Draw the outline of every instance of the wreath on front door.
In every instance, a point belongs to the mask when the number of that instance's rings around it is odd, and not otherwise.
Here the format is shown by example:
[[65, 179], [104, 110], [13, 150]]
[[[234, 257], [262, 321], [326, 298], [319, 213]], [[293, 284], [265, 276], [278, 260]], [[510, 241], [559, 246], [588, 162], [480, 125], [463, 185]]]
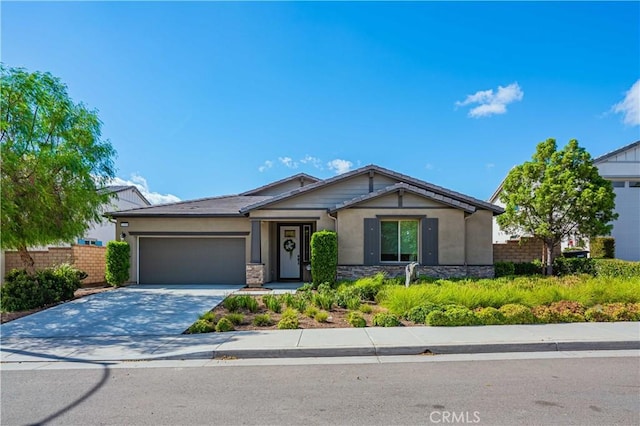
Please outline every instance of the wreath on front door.
[[289, 253], [291, 259], [293, 251], [295, 250], [296, 246], [295, 242], [291, 239], [288, 239], [284, 241], [283, 246], [284, 250]]

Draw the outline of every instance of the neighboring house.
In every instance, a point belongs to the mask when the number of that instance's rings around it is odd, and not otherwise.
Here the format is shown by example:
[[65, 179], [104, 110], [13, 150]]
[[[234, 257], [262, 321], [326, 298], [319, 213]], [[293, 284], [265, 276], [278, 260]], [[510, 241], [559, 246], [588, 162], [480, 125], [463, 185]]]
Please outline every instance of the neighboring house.
[[338, 278], [353, 278], [383, 271], [393, 275], [404, 274], [405, 265], [413, 261], [420, 262], [419, 273], [440, 276], [493, 276], [492, 217], [503, 212], [501, 207], [374, 165], [370, 165], [326, 180], [320, 180], [305, 174], [299, 174], [238, 195], [223, 196], [134, 209], [109, 213], [117, 222], [117, 235], [124, 234], [131, 247], [131, 281], [143, 284], [167, 284], [230, 283], [257, 286], [274, 281], [310, 281], [310, 238], [318, 230], [336, 230], [338, 237]]
[[[103, 213], [115, 210], [125, 210], [142, 207], [150, 206], [151, 204], [141, 193], [136, 187], [132, 186], [108, 186], [102, 190], [114, 194], [110, 203], [102, 208]], [[107, 242], [118, 238], [116, 234], [116, 227], [114, 223], [105, 218], [99, 223], [95, 223], [85, 232], [84, 236], [76, 241], [77, 244], [105, 246]]]
[[[593, 160], [594, 165], [599, 168], [599, 174], [606, 179], [612, 181], [616, 196], [615, 201], [615, 211], [619, 216], [617, 220], [613, 222], [613, 227], [611, 235], [615, 238], [615, 250], [617, 259], [640, 261], [640, 140], [598, 157]], [[509, 240], [519, 239], [522, 235], [513, 235], [503, 231], [494, 217], [493, 232], [493, 243], [503, 243]], [[504, 208], [504, 204], [499, 199], [504, 183], [504, 179], [488, 201]], [[562, 241], [562, 248], [576, 245], [577, 241], [573, 238]]]
[[615, 240], [615, 252], [616, 258], [633, 261], [640, 261], [640, 141], [637, 141], [594, 159], [594, 163], [598, 168], [601, 176], [612, 182], [616, 196], [615, 201], [615, 211], [620, 216], [613, 223], [613, 227], [611, 235]]

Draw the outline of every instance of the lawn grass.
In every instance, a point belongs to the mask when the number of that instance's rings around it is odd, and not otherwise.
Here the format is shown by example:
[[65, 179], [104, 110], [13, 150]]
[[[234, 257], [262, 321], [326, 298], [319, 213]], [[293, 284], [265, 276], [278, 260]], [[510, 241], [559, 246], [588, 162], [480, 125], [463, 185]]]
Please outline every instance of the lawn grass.
[[378, 303], [398, 315], [402, 315], [417, 306], [427, 303], [443, 305], [452, 304], [463, 305], [470, 309], [489, 307], [498, 308], [507, 304], [520, 304], [531, 307], [562, 301], [577, 301], [588, 307], [600, 304], [617, 302], [632, 303], [640, 302], [640, 277], [626, 278], [594, 277], [585, 275], [562, 277], [544, 277], [540, 276], [473, 280], [440, 280], [415, 284], [407, 288], [397, 285], [386, 285], [377, 296]]

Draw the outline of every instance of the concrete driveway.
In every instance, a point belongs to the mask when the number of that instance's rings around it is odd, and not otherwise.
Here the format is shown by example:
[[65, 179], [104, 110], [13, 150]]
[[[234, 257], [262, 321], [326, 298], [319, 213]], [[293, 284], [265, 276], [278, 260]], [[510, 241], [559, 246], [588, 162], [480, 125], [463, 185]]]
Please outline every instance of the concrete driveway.
[[0, 332], [1, 338], [20, 337], [55, 338], [68, 337], [113, 336], [156, 336], [179, 335], [191, 325], [202, 313], [211, 309], [221, 303], [227, 295], [243, 287], [239, 285], [134, 285], [77, 299], [1, 325]]

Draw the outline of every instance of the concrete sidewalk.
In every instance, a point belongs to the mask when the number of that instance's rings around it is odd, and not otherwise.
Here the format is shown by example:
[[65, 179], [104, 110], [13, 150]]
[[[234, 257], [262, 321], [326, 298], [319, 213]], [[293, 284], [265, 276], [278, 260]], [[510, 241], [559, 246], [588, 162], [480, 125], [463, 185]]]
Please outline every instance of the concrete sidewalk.
[[111, 361], [186, 359], [206, 359], [226, 357], [249, 358], [271, 358], [411, 355], [427, 353], [442, 354], [519, 352], [640, 349], [640, 322], [620, 322], [616, 323], [588, 323], [462, 327], [418, 327], [325, 329], [248, 331], [191, 335], [39, 338], [2, 337], [0, 350], [2, 363], [39, 362], [53, 362], [58, 361], [88, 363]]

